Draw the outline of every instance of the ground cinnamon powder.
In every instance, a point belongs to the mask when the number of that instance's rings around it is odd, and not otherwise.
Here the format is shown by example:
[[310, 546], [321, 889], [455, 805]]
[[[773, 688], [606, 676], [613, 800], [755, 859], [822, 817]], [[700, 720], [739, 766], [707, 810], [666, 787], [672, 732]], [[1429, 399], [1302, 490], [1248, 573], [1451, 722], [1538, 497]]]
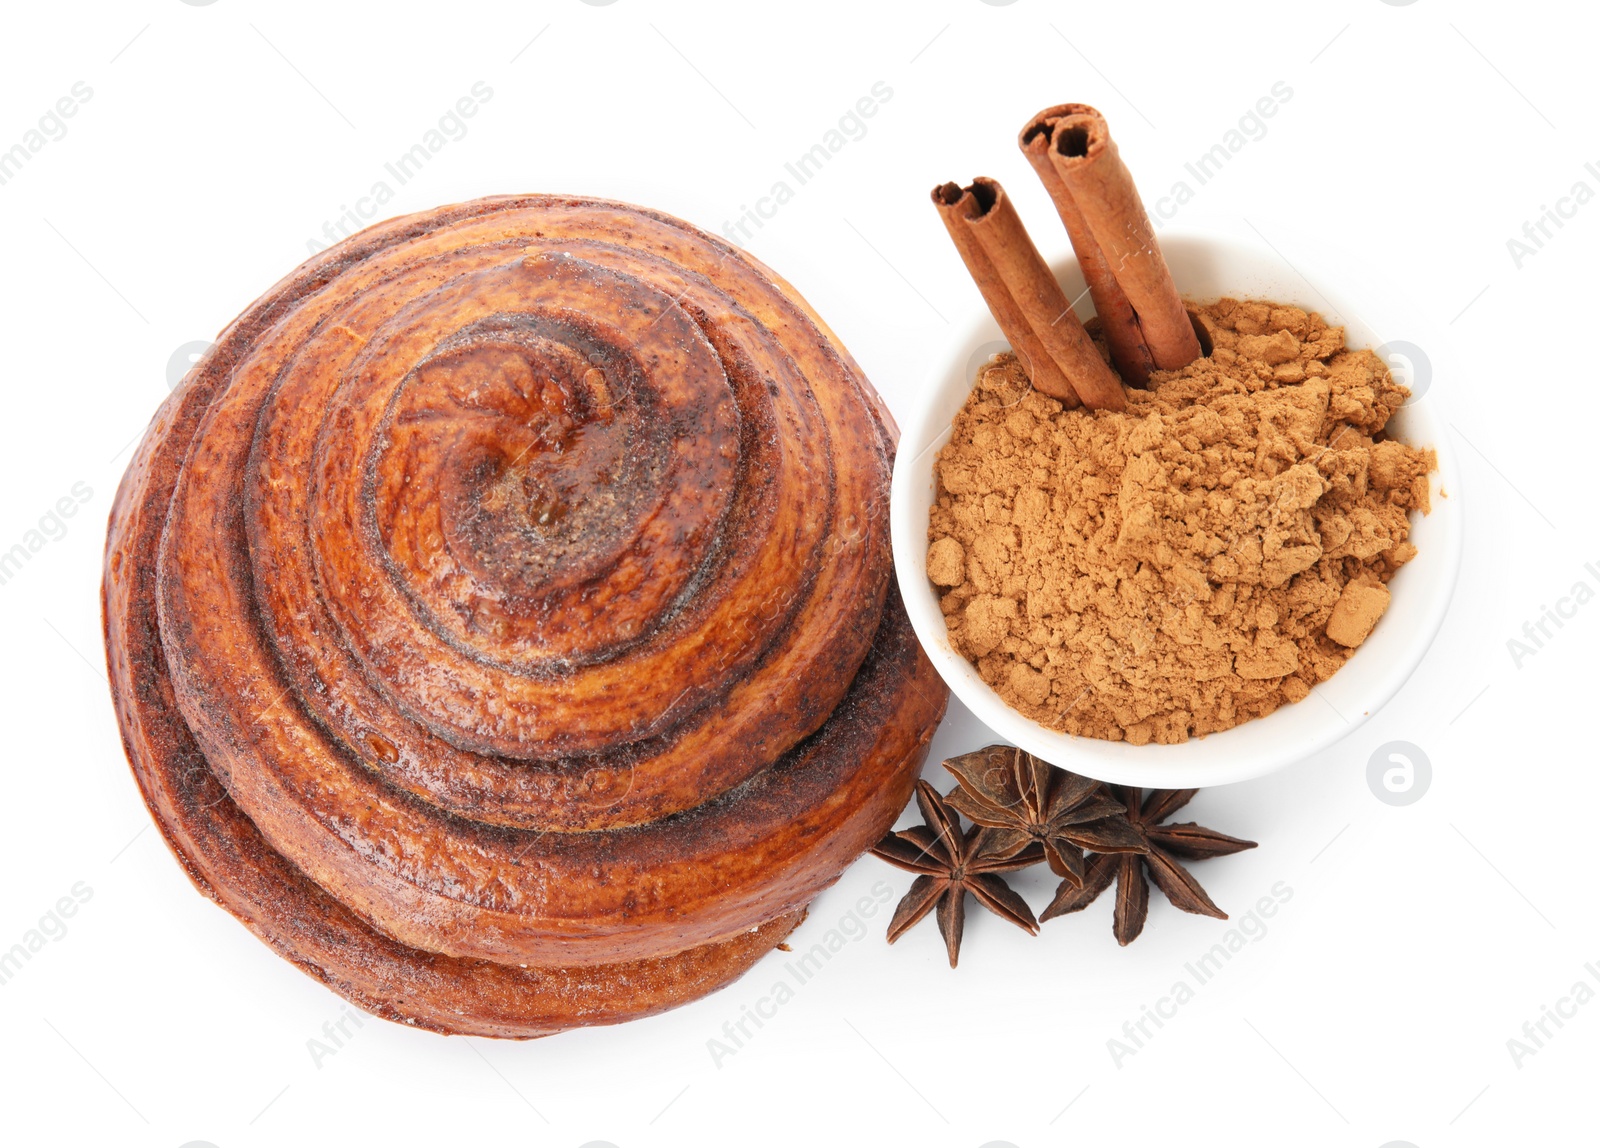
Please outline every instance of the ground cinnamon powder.
[[1428, 509], [1433, 453], [1384, 438], [1383, 427], [1408, 393], [1372, 352], [1345, 350], [1344, 331], [1299, 308], [1226, 299], [1196, 311], [1215, 349], [1180, 371], [1155, 373], [1147, 390], [1130, 390], [1126, 412], [1071, 410], [1033, 389], [1016, 358], [1002, 354], [984, 368], [937, 461], [938, 493], [930, 518], [927, 574], [938, 587], [951, 641], [1008, 704], [1052, 729], [1112, 740], [1170, 743], [1230, 727], [1300, 699], [1340, 667], [1389, 605], [1388, 580], [1414, 553], [1406, 512]]

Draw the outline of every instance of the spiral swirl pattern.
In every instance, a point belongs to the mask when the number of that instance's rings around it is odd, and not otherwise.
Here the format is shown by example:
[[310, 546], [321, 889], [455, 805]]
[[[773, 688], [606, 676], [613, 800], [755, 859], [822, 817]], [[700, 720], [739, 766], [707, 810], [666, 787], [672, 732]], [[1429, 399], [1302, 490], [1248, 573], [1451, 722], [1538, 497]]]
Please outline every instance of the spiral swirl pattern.
[[616, 202], [538, 196], [486, 199], [381, 224], [310, 260], [237, 319], [158, 414], [120, 488], [108, 538], [105, 592], [108, 659], [126, 747], [147, 802], [192, 878], [277, 948], [371, 1010], [432, 1028], [517, 1037], [622, 1019], [695, 997], [740, 973], [796, 924], [806, 902], [895, 820], [946, 698], [893, 597], [885, 514], [893, 424], [857, 368], [795, 291], [746, 254], [675, 219]]

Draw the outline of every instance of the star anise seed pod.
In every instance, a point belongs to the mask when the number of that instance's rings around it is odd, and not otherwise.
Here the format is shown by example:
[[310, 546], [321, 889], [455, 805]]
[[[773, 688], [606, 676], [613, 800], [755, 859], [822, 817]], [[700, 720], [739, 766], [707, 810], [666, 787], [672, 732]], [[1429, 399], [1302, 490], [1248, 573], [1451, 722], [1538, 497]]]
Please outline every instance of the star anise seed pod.
[[1090, 858], [1082, 883], [1076, 886], [1064, 879], [1050, 905], [1039, 916], [1042, 921], [1081, 910], [1096, 899], [1115, 879], [1118, 889], [1112, 929], [1120, 944], [1126, 945], [1138, 937], [1145, 924], [1150, 893], [1146, 875], [1179, 910], [1226, 920], [1227, 914], [1217, 907], [1178, 858], [1197, 859], [1232, 854], [1257, 845], [1192, 823], [1162, 824], [1194, 797], [1198, 790], [1153, 790], [1141, 803], [1141, 789], [1113, 787], [1113, 793], [1124, 805], [1129, 821], [1146, 837], [1149, 851], [1143, 854], [1100, 854]]
[[1147, 847], [1143, 835], [1129, 822], [1125, 807], [1099, 782], [1067, 772], [1015, 747], [996, 745], [947, 760], [943, 765], [959, 780], [961, 788], [949, 796], [948, 803], [973, 822], [996, 830], [996, 849], [1019, 851], [1035, 841], [1042, 846], [1051, 870], [1075, 886], [1081, 884], [1085, 875], [1084, 848], [1101, 854], [1141, 852]]
[[900, 900], [888, 928], [888, 940], [891, 944], [937, 906], [936, 920], [947, 947], [950, 966], [955, 968], [964, 927], [965, 896], [969, 891], [982, 906], [1033, 934], [1039, 927], [1027, 903], [996, 874], [1033, 865], [1042, 859], [1042, 852], [1034, 847], [997, 854], [992, 830], [976, 825], [963, 834], [959, 816], [926, 780], [917, 780], [916, 801], [926, 823], [888, 835], [872, 848], [873, 855], [918, 875], [907, 894]]

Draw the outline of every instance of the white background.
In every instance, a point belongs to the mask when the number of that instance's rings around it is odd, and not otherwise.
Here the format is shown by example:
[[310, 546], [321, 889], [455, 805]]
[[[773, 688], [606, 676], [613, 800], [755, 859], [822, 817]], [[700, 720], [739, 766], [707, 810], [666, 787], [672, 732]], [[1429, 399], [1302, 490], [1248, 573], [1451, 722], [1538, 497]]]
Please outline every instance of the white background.
[[[1577, 5], [1409, 3], [1082, 5], [966, 0], [912, 4], [385, 3], [131, 1], [6, 5], [0, 78], [0, 148], [10, 147], [80, 80], [94, 95], [0, 192], [6, 419], [0, 462], [0, 550], [18, 541], [77, 482], [93, 490], [85, 508], [0, 591], [6, 794], [0, 810], [0, 950], [16, 942], [78, 881], [93, 896], [0, 993], [0, 1137], [9, 1143], [245, 1146], [288, 1143], [735, 1144], [1233, 1143], [1318, 1145], [1579, 1143], [1600, 1047], [1600, 1003], [1587, 1003], [1518, 1067], [1506, 1043], [1600, 964], [1593, 868], [1597, 605], [1591, 603], [1518, 669], [1506, 643], [1600, 561], [1594, 505], [1595, 314], [1600, 205], [1586, 205], [1518, 269], [1506, 242], [1581, 179], [1600, 192], [1593, 21]], [[1464, 574], [1442, 635], [1402, 694], [1344, 742], [1273, 777], [1203, 793], [1191, 809], [1200, 822], [1262, 842], [1259, 850], [1198, 865], [1198, 876], [1236, 918], [1279, 881], [1293, 891], [1269, 927], [1119, 1066], [1107, 1048], [1229, 928], [1154, 901], [1145, 935], [1124, 951], [1111, 938], [1109, 899], [1030, 938], [973, 906], [960, 970], [949, 971], [931, 921], [889, 948], [882, 914], [720, 1068], [706, 1044], [781, 977], [781, 953], [717, 996], [647, 1021], [522, 1044], [437, 1037], [371, 1019], [318, 1067], [306, 1047], [343, 1004], [194, 892], [148, 822], [122, 758], [101, 663], [97, 595], [104, 517], [134, 440], [163, 396], [174, 349], [208, 337], [306, 255], [312, 238], [481, 79], [493, 99], [388, 207], [390, 214], [502, 191], [580, 192], [637, 201], [720, 231], [881, 80], [893, 98], [748, 244], [826, 315], [895, 410], [907, 413], [954, 319], [980, 305], [926, 198], [934, 182], [984, 173], [1005, 180], [1049, 255], [1066, 250], [1046, 199], [1012, 142], [1025, 119], [1047, 103], [1082, 99], [1104, 110], [1148, 196], [1160, 195], [1279, 80], [1293, 97], [1173, 223], [1253, 228], [1290, 259], [1345, 266], [1352, 298], [1365, 280], [1404, 290], [1431, 329], [1398, 333], [1461, 365], [1431, 382], [1452, 423], [1470, 518]], [[1403, 809], [1380, 802], [1365, 781], [1369, 755], [1396, 738], [1421, 746], [1434, 765], [1431, 789]], [[816, 902], [795, 943], [808, 948], [878, 880], [902, 892], [910, 878], [868, 857]], [[983, 745], [986, 732], [954, 705], [935, 758]], [[1043, 878], [1021, 887], [1038, 910], [1052, 889]]]

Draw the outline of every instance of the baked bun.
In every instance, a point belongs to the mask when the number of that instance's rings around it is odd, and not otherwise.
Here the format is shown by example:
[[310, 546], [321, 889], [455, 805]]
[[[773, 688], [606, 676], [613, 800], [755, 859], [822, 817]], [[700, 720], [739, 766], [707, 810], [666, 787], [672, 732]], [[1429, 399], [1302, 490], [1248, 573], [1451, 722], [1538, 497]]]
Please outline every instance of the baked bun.
[[236, 319], [162, 407], [124, 477], [110, 521], [104, 586], [107, 657], [126, 750], [147, 805], [194, 882], [281, 953], [369, 1011], [438, 1031], [521, 1037], [641, 1016], [700, 996], [739, 976], [797, 925], [809, 900], [888, 829], [904, 806], [947, 697], [893, 592], [886, 508], [894, 427], [858, 367], [794, 290], [747, 254], [674, 218], [617, 202], [530, 195], [480, 200], [379, 224], [312, 258]]

